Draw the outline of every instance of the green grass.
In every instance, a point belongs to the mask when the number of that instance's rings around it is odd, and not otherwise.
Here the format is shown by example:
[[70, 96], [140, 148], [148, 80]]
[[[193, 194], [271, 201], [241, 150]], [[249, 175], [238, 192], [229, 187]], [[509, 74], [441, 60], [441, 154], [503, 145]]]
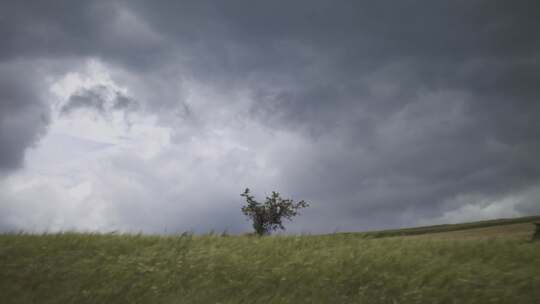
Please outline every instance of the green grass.
[[540, 303], [540, 243], [518, 238], [495, 238], [457, 239], [405, 237], [376, 238], [362, 234], [338, 234], [315, 236], [283, 236], [261, 237], [205, 235], [160, 236], [62, 233], [40, 235], [18, 234], [0, 234], [0, 303], [291, 303]]

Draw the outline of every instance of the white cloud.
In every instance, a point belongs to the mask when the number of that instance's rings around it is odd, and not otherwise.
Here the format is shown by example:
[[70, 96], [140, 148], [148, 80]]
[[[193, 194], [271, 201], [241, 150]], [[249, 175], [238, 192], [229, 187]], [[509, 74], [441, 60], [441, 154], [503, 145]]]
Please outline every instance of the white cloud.
[[[141, 111], [131, 113], [129, 124], [123, 119], [114, 115], [106, 119], [89, 111], [76, 111], [67, 115], [60, 114], [63, 105], [75, 91], [97, 85], [104, 85], [130, 94], [129, 90], [113, 81], [104, 63], [92, 61], [83, 70], [67, 74], [52, 85], [51, 90], [60, 101], [53, 106], [53, 120], [45, 137], [27, 155], [25, 168], [15, 173], [1, 183], [2, 191], [0, 197], [2, 213], [6, 215], [0, 222], [11, 229], [23, 229], [55, 231], [68, 229], [106, 231], [110, 230], [157, 232], [184, 230], [204, 231], [211, 228], [237, 230], [247, 225], [240, 213], [240, 192], [248, 186], [260, 191], [267, 190], [267, 185], [276, 185], [279, 178], [279, 156], [275, 158], [276, 150], [290, 145], [299, 139], [288, 133], [276, 133], [238, 114], [246, 100], [217, 111], [210, 110], [224, 96], [198, 85], [190, 86], [190, 101], [199, 120], [195, 123], [179, 119], [169, 126], [156, 115]], [[177, 128], [199, 128], [198, 132], [182, 133]], [[174, 134], [181, 139], [171, 140]]]
[[[418, 221], [420, 225], [449, 223], [458, 223], [499, 218], [509, 218], [523, 216], [532, 212], [525, 213], [523, 209], [534, 205], [540, 198], [540, 186], [533, 186], [514, 193], [495, 198], [491, 198], [480, 195], [459, 195], [454, 198], [447, 201], [444, 205], [453, 206], [457, 206], [443, 213], [440, 217], [422, 220]], [[537, 207], [536, 212], [539, 212]]]

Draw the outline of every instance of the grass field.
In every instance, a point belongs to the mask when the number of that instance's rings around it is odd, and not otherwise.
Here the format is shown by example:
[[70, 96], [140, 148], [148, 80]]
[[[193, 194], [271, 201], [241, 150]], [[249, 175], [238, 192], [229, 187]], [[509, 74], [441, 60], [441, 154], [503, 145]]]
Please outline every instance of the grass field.
[[[450, 235], [469, 234], [472, 236], [482, 237], [487, 236], [495, 236], [515, 237], [516, 235], [511, 232], [509, 233], [505, 232], [510, 225], [516, 225], [521, 224], [529, 232], [533, 231], [535, 226], [530, 223], [540, 222], [540, 216], [530, 216], [518, 218], [504, 219], [489, 220], [466, 223], [437, 225], [398, 229], [360, 233], [363, 235], [378, 238], [382, 237], [399, 236], [426, 235], [425, 234], [431, 235], [436, 234], [436, 238], [443, 235]], [[484, 231], [498, 231], [501, 233], [484, 233]]]
[[246, 236], [195, 235], [163, 236], [64, 233], [43, 235], [11, 234], [0, 235], [0, 303], [472, 303], [540, 303], [540, 242], [530, 242], [534, 229], [532, 222], [538, 221], [540, 216], [519, 219], [436, 226], [366, 233], [345, 233], [322, 235], [254, 237]]

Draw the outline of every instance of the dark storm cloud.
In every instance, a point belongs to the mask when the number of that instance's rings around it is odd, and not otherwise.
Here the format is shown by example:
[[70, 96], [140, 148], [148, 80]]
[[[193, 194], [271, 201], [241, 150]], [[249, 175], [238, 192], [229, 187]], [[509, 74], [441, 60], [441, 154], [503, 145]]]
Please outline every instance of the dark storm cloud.
[[132, 110], [138, 107], [138, 103], [134, 100], [122, 93], [118, 91], [103, 85], [99, 85], [86, 89], [82, 89], [72, 94], [66, 103], [62, 106], [61, 113], [68, 114], [78, 109], [91, 109], [101, 114], [105, 115], [107, 111], [114, 110]]
[[67, 103], [62, 106], [61, 112], [65, 114], [69, 113], [75, 110], [83, 108], [89, 108], [95, 110], [100, 113], [105, 113], [105, 108], [106, 100], [102, 92], [107, 89], [103, 86], [98, 86], [92, 89], [83, 90], [75, 93], [70, 96]]
[[18, 63], [6, 64], [0, 64], [0, 172], [15, 169], [22, 165], [25, 149], [32, 144], [45, 132], [49, 119], [49, 111], [40, 96], [36, 94], [39, 81], [31, 72], [31, 66]]
[[[171, 3], [161, 7], [146, 3], [134, 7], [154, 26], [186, 46], [185, 52], [192, 57], [191, 65], [198, 77], [218, 83], [247, 83], [254, 99], [252, 112], [258, 120], [273, 128], [300, 131], [316, 140], [322, 136], [335, 136], [343, 140], [325, 155], [307, 155], [302, 165], [291, 163], [283, 167], [290, 171], [285, 178], [297, 191], [339, 204], [354, 217], [365, 218], [365, 214], [386, 214], [389, 219], [407, 210], [420, 217], [432, 217], [457, 206], [447, 202], [459, 194], [476, 193], [492, 199], [540, 183], [540, 129], [540, 37], [535, 29], [540, 27], [537, 2], [467, 1], [439, 2], [421, 1], [385, 2], [341, 2], [311, 1], [289, 3], [286, 8], [276, 1], [252, 6], [242, 2], [202, 4], [174, 9]], [[194, 17], [172, 18], [181, 10]], [[382, 189], [375, 192], [374, 185]]]
[[160, 56], [159, 51], [164, 49], [156, 47], [160, 44], [166, 44], [146, 28], [143, 22], [122, 8], [117, 1], [89, 1], [82, 3], [75, 3], [71, 1], [57, 1], [50, 3], [30, 1], [18, 1], [3, 4], [0, 14], [0, 35], [4, 41], [0, 56], [0, 60], [39, 58], [53, 58], [60, 59], [83, 56], [96, 56], [129, 64], [134, 68], [141, 68], [150, 63], [159, 63]]
[[[268, 1], [255, 4], [249, 1], [199, 1], [191, 3], [172, 1], [61, 2], [41, 3], [17, 1], [4, 7], [0, 20], [0, 35], [5, 46], [0, 51], [0, 62], [37, 58], [97, 57], [107, 63], [118, 64], [144, 81], [134, 90], [147, 95], [146, 106], [151, 111], [180, 112], [187, 107], [177, 95], [177, 84], [186, 75], [223, 91], [247, 90], [252, 101], [250, 108], [251, 119], [274, 129], [300, 133], [311, 145], [296, 155], [282, 151], [273, 156], [274, 163], [284, 172], [283, 183], [289, 191], [319, 201], [313, 208], [323, 215], [331, 204], [337, 219], [359, 219], [358, 227], [372, 227], [404, 224], [408, 221], [440, 216], [443, 212], [461, 207], [464, 202], [452, 200], [459, 195], [472, 194], [489, 199], [496, 199], [536, 185], [540, 182], [540, 85], [540, 22], [538, 1], [436, 1], [298, 1], [290, 2]], [[105, 103], [96, 91], [90, 90], [72, 95], [66, 111], [84, 106], [101, 110]], [[37, 135], [28, 135], [25, 140], [1, 153], [21, 158], [20, 153]], [[10, 85], [2, 94], [21, 94], [24, 88]], [[216, 107], [228, 107], [231, 102], [225, 93]], [[4, 157], [6, 165], [21, 161]], [[29, 127], [30, 134], [38, 134], [39, 127]], [[9, 112], [3, 99], [1, 115]], [[3, 148], [8, 137], [0, 135]]]

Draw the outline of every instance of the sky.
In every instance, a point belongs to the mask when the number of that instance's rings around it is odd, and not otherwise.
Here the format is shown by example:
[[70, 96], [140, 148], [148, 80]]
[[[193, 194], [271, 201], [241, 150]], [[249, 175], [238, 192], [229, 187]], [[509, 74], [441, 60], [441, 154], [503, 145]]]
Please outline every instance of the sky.
[[238, 233], [251, 231], [250, 222], [241, 214], [242, 192], [249, 187], [260, 202], [274, 190], [284, 197], [307, 201], [312, 205], [286, 225], [288, 233], [325, 233], [393, 228], [540, 214], [540, 7], [538, 1], [457, 0], [453, 1], [307, 1], [0, 1], [0, 231], [52, 232], [59, 231], [169, 233], [223, 231]]

